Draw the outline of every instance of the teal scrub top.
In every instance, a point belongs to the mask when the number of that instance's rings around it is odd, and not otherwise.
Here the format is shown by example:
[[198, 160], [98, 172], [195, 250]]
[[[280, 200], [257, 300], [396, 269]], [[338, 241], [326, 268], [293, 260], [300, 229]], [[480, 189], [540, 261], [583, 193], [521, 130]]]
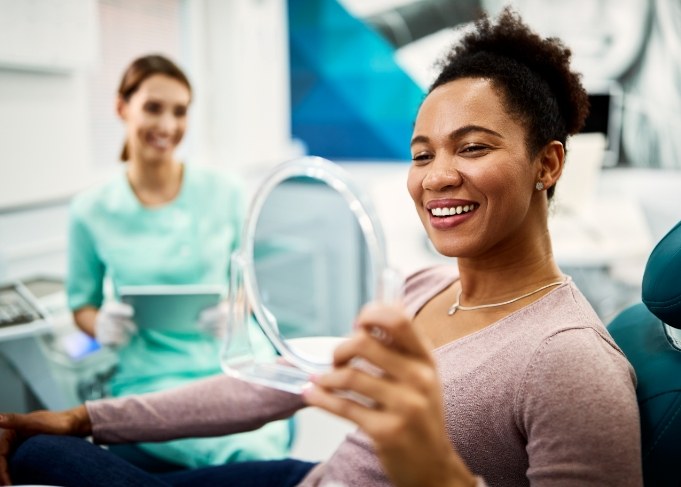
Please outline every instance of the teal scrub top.
[[[180, 192], [173, 201], [160, 207], [145, 207], [139, 202], [123, 172], [105, 185], [88, 190], [73, 199], [70, 210], [67, 292], [70, 309], [76, 310], [86, 306], [100, 307], [103, 303], [105, 278], [110, 278], [115, 296], [120, 286], [133, 285], [214, 284], [227, 286], [230, 254], [238, 247], [245, 212], [242, 186], [238, 180], [214, 169], [185, 165]], [[112, 396], [119, 396], [163, 390], [189, 382], [198, 378], [221, 373], [219, 361], [220, 341], [202, 332], [177, 334], [140, 328], [139, 333], [132, 336], [128, 345], [119, 349], [119, 365], [109, 384]], [[288, 424], [265, 426], [271, 431], [259, 441], [247, 442], [251, 452], [239, 452], [239, 445], [231, 445], [224, 454], [208, 461], [219, 463], [228, 459], [243, 459], [275, 457], [284, 455], [290, 437]], [[275, 353], [260, 331], [251, 333], [257, 351], [268, 355]], [[181, 462], [193, 467], [204, 464], [202, 460], [185, 459]], [[177, 453], [170, 452], [167, 459], [177, 461]]]

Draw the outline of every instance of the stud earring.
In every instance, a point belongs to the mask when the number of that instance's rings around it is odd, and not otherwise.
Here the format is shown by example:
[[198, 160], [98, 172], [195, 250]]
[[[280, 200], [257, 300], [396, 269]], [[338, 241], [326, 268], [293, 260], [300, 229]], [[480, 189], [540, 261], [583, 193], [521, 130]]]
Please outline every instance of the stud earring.
[[544, 189], [544, 183], [542, 181], [538, 181], [535, 186], [536, 190], [541, 191]]

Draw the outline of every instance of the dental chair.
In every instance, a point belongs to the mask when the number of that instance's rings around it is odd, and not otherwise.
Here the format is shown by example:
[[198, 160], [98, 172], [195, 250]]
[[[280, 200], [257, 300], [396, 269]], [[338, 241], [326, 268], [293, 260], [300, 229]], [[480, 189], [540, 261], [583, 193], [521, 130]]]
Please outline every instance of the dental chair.
[[642, 302], [623, 311], [608, 325], [608, 329], [635, 369], [638, 381], [637, 396], [640, 412], [643, 470], [645, 487], [681, 486], [681, 228], [680, 222], [661, 239], [652, 252], [647, 263], [642, 284]]

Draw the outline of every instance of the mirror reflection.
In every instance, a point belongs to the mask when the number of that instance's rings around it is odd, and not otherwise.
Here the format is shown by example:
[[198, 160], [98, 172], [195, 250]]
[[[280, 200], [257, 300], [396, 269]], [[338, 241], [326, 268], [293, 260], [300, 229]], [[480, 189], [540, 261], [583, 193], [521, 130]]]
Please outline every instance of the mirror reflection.
[[275, 319], [280, 336], [285, 339], [320, 336], [346, 336], [351, 330], [352, 322], [360, 308], [371, 297], [373, 277], [369, 266], [366, 241], [357, 220], [342, 195], [322, 181], [306, 176], [288, 178], [274, 188], [265, 201], [256, 223], [253, 260], [259, 300]]

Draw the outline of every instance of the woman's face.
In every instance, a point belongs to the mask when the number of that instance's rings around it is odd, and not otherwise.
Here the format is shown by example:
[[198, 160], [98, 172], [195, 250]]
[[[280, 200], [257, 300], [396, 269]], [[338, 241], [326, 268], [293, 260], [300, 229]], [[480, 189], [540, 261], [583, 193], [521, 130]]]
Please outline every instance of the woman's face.
[[[546, 226], [546, 200], [543, 193], [534, 189], [541, 170], [539, 159], [531, 161], [526, 148], [525, 128], [516, 118], [507, 113], [503, 101], [489, 80], [474, 78], [464, 78], [447, 83], [433, 90], [423, 102], [416, 120], [411, 144], [412, 162], [408, 179], [408, 188], [422, 222], [434, 246], [443, 255], [461, 257], [482, 257], [496, 254], [506, 248], [512, 258], [513, 250], [523, 249], [523, 239], [529, 238]], [[545, 211], [539, 210], [541, 204]]]
[[187, 113], [191, 97], [190, 90], [181, 82], [166, 75], [158, 74], [151, 76], [143, 81], [128, 101], [120, 100], [118, 108], [119, 114], [126, 124], [128, 148], [131, 160], [138, 160], [151, 163], [172, 160], [173, 154], [183, 137], [186, 129], [187, 121]]

